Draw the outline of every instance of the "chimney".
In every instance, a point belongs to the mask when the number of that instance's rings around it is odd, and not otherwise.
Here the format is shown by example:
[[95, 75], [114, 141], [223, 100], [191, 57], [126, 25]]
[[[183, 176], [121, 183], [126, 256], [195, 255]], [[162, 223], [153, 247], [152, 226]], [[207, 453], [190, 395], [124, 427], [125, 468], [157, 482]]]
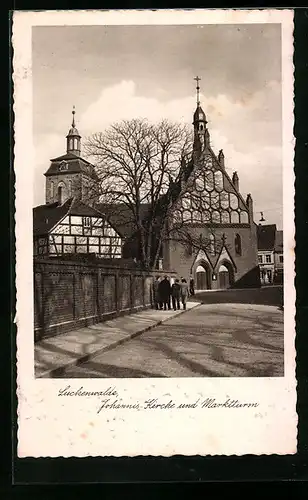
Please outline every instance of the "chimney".
[[221, 149], [219, 152], [218, 156], [218, 160], [220, 165], [224, 170], [225, 168], [225, 163], [223, 150]]
[[233, 174], [232, 179], [232, 181], [236, 190], [239, 192], [239, 178], [237, 173], [236, 170]]

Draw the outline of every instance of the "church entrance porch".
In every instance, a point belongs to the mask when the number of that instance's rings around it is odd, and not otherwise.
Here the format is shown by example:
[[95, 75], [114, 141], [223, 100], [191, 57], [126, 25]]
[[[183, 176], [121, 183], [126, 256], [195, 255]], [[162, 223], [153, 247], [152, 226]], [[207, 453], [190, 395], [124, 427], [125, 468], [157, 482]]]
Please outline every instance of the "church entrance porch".
[[210, 272], [208, 265], [200, 264], [196, 267], [195, 276], [195, 286], [196, 290], [204, 290], [211, 289]]

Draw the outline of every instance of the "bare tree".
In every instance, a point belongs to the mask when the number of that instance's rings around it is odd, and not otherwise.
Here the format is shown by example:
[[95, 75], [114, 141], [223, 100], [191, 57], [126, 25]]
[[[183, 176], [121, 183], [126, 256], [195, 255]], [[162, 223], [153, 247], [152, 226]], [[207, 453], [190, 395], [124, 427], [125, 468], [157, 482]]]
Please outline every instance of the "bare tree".
[[85, 154], [95, 166], [99, 181], [100, 200], [107, 212], [111, 210], [113, 215], [117, 214], [123, 225], [130, 225], [139, 249], [141, 264], [147, 268], [156, 267], [163, 242], [174, 237], [185, 245], [193, 239], [190, 234], [189, 227], [185, 220], [174, 222], [173, 214], [178, 200], [185, 192], [190, 190], [190, 198], [196, 197], [194, 204], [196, 213], [202, 211], [202, 197], [194, 195], [190, 178], [197, 162], [192, 160], [193, 139], [191, 131], [187, 126], [164, 120], [157, 124], [150, 124], [147, 120], [135, 119], [114, 124], [103, 133], [97, 133], [88, 138], [85, 143]]

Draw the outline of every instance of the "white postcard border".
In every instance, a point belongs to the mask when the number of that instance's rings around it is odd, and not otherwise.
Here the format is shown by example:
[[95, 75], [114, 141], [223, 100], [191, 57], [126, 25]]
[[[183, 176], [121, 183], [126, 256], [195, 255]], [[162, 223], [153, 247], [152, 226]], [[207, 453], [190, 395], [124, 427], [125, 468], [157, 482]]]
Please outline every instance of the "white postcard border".
[[[16, 272], [17, 302], [16, 307], [18, 374], [18, 457], [121, 456], [151, 455], [170, 456], [175, 454], [190, 455], [291, 454], [296, 452], [297, 421], [296, 408], [295, 352], [294, 223], [294, 187], [293, 88], [293, 12], [289, 10], [223, 10], [163, 11], [71, 11], [15, 12], [13, 20], [13, 40], [15, 137], [14, 164], [16, 179]], [[283, 159], [285, 306], [284, 310], [285, 332], [285, 376], [280, 378], [200, 378], [158, 379], [84, 379], [83, 380], [34, 379], [32, 206], [33, 192], [33, 177], [29, 174], [34, 163], [32, 128], [32, 113], [31, 32], [32, 26], [62, 25], [137, 24], [213, 24], [218, 23], [282, 23]], [[245, 402], [259, 401], [258, 409], [249, 408], [238, 410], [208, 409], [157, 411], [111, 411], [97, 414], [99, 399], [88, 397], [58, 397], [58, 391], [67, 385], [75, 389], [82, 386], [85, 390], [96, 391], [114, 387], [127, 403], [153, 398], [192, 402], [199, 397], [221, 400], [231, 397]]]

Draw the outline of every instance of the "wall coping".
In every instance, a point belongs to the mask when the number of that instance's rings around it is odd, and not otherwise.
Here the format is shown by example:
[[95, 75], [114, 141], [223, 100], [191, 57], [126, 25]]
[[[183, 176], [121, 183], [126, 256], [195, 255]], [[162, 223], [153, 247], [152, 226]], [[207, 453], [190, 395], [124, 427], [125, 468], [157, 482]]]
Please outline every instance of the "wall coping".
[[177, 274], [176, 271], [163, 269], [162, 270], [152, 269], [148, 269], [136, 267], [122, 266], [114, 266], [101, 262], [82, 262], [78, 261], [63, 260], [57, 259], [57, 260], [42, 258], [35, 258], [33, 262], [34, 262], [34, 270], [37, 266], [56, 267], [66, 267], [78, 269], [82, 268], [89, 269], [99, 269], [111, 271], [116, 272], [129, 272], [146, 274], [155, 275], [170, 275]]

